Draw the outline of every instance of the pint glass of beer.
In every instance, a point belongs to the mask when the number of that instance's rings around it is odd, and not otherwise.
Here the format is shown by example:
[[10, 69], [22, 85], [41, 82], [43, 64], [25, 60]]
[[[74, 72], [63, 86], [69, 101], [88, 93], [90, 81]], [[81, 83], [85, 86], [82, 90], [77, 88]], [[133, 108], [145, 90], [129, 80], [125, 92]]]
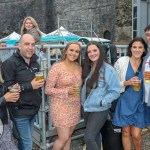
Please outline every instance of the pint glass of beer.
[[133, 86], [134, 91], [140, 91], [141, 80], [140, 79], [138, 84], [137, 82], [137, 84]]
[[145, 71], [144, 74], [144, 81], [146, 84], [150, 84], [150, 71]]
[[43, 79], [44, 79], [43, 72], [36, 72], [35, 75], [35, 80], [37, 81]]

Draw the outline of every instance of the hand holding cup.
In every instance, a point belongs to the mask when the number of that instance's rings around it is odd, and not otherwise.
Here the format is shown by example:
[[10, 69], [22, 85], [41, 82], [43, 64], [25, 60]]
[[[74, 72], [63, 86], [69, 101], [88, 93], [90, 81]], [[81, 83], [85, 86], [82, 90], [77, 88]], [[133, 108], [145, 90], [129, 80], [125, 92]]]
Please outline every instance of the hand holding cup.
[[44, 79], [43, 72], [36, 72], [35, 75], [36, 82], [37, 81]]
[[13, 85], [8, 87], [9, 91], [9, 92], [13, 93], [17, 93], [21, 92], [21, 89], [19, 84], [17, 83]]
[[4, 96], [4, 97], [7, 103], [8, 102], [14, 102], [18, 101], [18, 100], [20, 96], [21, 89], [19, 84], [18, 83], [14, 85], [8, 87], [9, 91], [10, 92], [7, 92]]
[[5, 98], [6, 102], [13, 102], [13, 103], [18, 101], [18, 100], [20, 97], [20, 93], [18, 92], [7, 92], [3, 97]]
[[150, 84], [150, 71], [145, 71], [143, 75], [144, 75], [144, 82], [148, 84]]
[[133, 85], [134, 92], [135, 91], [140, 91], [141, 80], [139, 79], [135, 80], [135, 81]]
[[75, 85], [69, 89], [68, 94], [72, 96], [79, 96], [80, 94], [80, 86], [79, 85]]
[[80, 87], [77, 83], [76, 86], [75, 84], [73, 88], [75, 92], [76, 97], [77, 96], [80, 95]]

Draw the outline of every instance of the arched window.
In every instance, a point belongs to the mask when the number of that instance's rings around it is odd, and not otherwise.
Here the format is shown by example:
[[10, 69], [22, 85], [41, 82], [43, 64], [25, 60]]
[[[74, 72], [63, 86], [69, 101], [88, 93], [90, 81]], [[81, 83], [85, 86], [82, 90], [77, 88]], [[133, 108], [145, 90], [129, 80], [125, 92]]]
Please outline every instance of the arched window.
[[111, 35], [110, 31], [106, 30], [103, 35], [105, 39], [111, 40]]

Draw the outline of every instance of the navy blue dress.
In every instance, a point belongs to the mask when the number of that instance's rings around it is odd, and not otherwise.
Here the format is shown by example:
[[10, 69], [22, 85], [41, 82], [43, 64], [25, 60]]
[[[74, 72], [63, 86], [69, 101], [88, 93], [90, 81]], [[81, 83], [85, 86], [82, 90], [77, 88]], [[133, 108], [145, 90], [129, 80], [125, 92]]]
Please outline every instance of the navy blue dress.
[[[145, 127], [145, 122], [144, 120], [145, 114], [143, 102], [143, 94], [142, 96], [143, 90], [143, 85], [141, 82], [141, 86], [140, 91], [135, 91], [133, 90], [133, 86], [128, 86], [128, 87], [125, 91], [125, 92], [120, 95], [116, 108], [113, 120], [113, 124], [117, 126], [123, 127], [127, 126], [131, 126], [132, 125], [141, 128]], [[130, 62], [129, 62], [126, 75], [126, 81], [132, 78], [135, 74], [131, 65]], [[142, 71], [140, 71], [138, 78], [141, 79], [142, 79]]]

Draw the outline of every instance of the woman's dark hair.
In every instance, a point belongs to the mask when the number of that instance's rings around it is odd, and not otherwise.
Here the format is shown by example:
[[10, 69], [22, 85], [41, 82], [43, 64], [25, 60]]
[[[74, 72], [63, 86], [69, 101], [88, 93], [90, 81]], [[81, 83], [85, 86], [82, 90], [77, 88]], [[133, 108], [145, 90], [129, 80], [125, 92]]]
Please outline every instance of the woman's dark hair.
[[103, 48], [102, 47], [99, 42], [93, 41], [92, 41], [88, 43], [86, 47], [85, 59], [83, 65], [82, 64], [83, 69], [82, 70], [82, 78], [83, 80], [87, 77], [91, 70], [92, 64], [93, 63], [89, 58], [87, 52], [87, 50], [90, 45], [94, 45], [98, 48], [100, 52], [100, 56], [98, 60], [97, 61], [95, 69], [91, 77], [88, 81], [88, 85], [92, 87], [95, 83], [97, 84], [99, 76], [99, 71], [103, 64], [106, 59]]
[[150, 31], [150, 24], [147, 26], [146, 27], [144, 30], [144, 32], [149, 31]]
[[131, 48], [134, 42], [141, 42], [143, 44], [145, 51], [143, 53], [142, 57], [140, 58], [142, 58], [147, 54], [147, 50], [148, 46], [145, 41], [142, 37], [137, 37], [132, 40], [131, 41], [128, 46], [127, 51], [127, 56], [131, 57], [132, 55]]

